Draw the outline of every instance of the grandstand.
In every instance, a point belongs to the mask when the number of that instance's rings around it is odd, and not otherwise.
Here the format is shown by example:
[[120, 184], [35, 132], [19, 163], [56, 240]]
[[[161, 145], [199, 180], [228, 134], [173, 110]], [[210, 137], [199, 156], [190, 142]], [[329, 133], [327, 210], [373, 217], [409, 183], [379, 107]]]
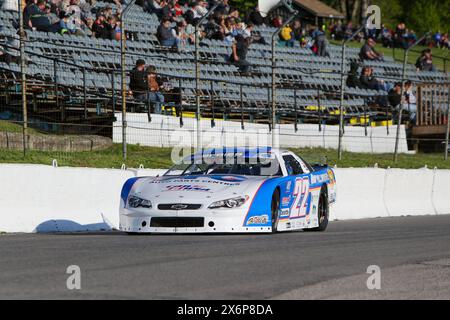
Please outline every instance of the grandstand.
[[[77, 133], [80, 123], [85, 133], [92, 133], [112, 137], [112, 125], [115, 120], [115, 112], [120, 111], [121, 95], [120, 41], [89, 37], [34, 31], [27, 31], [26, 53], [29, 61], [26, 71], [29, 80], [28, 95], [30, 117], [43, 122], [60, 123], [48, 129], [61, 133]], [[253, 67], [251, 73], [241, 74], [237, 67], [227, 62], [231, 49], [225, 41], [202, 39], [199, 49], [200, 57], [200, 98], [201, 117], [271, 124], [271, 49], [270, 40], [276, 29], [267, 25], [254, 28], [269, 44], [252, 43], [247, 56]], [[276, 94], [277, 118], [278, 123], [307, 123], [338, 124], [339, 116], [341, 47], [329, 45], [330, 57], [321, 57], [296, 43], [294, 48], [278, 45], [276, 49], [277, 90]], [[180, 98], [166, 104], [166, 112], [172, 114], [169, 107], [176, 107], [178, 117], [194, 116], [196, 111], [195, 54], [194, 46], [189, 44], [176, 51], [161, 47], [156, 37], [156, 30], [159, 24], [157, 16], [146, 12], [138, 5], [134, 5], [128, 15], [126, 27], [133, 40], [127, 40], [126, 55], [126, 66], [128, 71], [133, 68], [137, 59], [141, 58], [155, 66], [158, 74], [180, 94]], [[345, 88], [344, 105], [344, 121], [350, 125], [364, 125], [380, 123], [392, 123], [393, 116], [392, 108], [381, 108], [372, 103], [377, 97], [386, 95], [386, 92], [356, 88]], [[6, 107], [1, 109], [10, 111], [14, 119], [20, 119], [20, 65], [1, 63], [0, 64], [0, 103]], [[365, 66], [372, 66], [378, 79], [392, 83], [400, 80], [402, 65], [386, 56], [385, 61], [365, 62]], [[417, 71], [413, 65], [407, 65], [406, 78], [417, 84], [436, 83], [449, 83], [450, 73]], [[0, 38], [17, 35], [18, 12], [0, 11]], [[358, 59], [359, 49], [347, 48], [344, 70], [348, 72], [351, 61]], [[127, 96], [128, 111], [133, 112], [147, 112], [144, 105]], [[115, 4], [98, 1], [96, 7], [112, 6], [115, 10]], [[450, 94], [443, 88], [443, 101]]]

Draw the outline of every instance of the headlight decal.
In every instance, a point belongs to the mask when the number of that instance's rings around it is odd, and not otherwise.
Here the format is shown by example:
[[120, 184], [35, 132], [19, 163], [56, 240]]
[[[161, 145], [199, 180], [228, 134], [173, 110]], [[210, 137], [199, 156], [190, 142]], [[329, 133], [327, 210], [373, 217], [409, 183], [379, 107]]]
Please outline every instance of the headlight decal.
[[143, 199], [136, 196], [130, 196], [128, 200], [128, 206], [131, 208], [140, 208], [138, 207], [147, 208], [152, 208], [152, 204], [150, 200]]
[[241, 197], [236, 197], [228, 199], [218, 201], [214, 202], [208, 206], [209, 209], [222, 208], [236, 208], [241, 206], [247, 201], [249, 197], [247, 196], [244, 197], [240, 196]]

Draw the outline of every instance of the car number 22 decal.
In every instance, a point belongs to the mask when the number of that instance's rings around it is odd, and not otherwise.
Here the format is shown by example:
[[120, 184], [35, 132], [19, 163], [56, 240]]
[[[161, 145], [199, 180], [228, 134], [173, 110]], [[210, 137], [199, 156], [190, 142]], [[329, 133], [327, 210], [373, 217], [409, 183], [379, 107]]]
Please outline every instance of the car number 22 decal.
[[308, 177], [302, 177], [296, 179], [295, 184], [293, 196], [294, 196], [294, 200], [290, 212], [290, 218], [298, 218], [303, 217], [307, 215], [308, 202], [309, 194], [309, 188], [310, 182]]

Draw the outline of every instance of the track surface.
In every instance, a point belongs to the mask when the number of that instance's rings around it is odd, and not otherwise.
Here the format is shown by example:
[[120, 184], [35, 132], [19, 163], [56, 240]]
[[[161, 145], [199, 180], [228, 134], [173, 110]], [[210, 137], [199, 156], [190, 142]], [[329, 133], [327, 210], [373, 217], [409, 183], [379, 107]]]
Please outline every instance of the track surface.
[[[341, 221], [331, 223], [325, 233], [300, 232], [269, 235], [159, 235], [129, 236], [121, 233], [55, 234], [11, 234], [0, 235], [0, 299], [30, 298], [35, 299], [59, 298], [68, 299], [120, 298], [171, 299], [194, 299], [343, 298], [450, 298], [450, 215]], [[382, 272], [382, 290], [368, 290], [365, 283], [368, 276], [365, 271], [369, 265], [379, 265]], [[78, 265], [81, 269], [81, 290], [67, 290], [66, 285], [66, 268], [70, 265]]]

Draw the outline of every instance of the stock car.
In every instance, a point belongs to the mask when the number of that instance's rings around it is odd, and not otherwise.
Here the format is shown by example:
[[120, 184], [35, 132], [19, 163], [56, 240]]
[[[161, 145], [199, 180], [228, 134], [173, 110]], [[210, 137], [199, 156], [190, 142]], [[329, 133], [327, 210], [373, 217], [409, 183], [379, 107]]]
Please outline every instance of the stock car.
[[250, 232], [271, 233], [283, 231], [299, 230], [324, 231], [328, 224], [330, 206], [336, 200], [336, 181], [333, 169], [326, 165], [311, 165], [291, 151], [271, 148], [225, 148], [205, 150], [187, 157], [180, 163], [175, 165], [160, 177], [138, 177], [127, 180], [122, 188], [120, 203], [120, 230], [129, 233], [245, 233]]

